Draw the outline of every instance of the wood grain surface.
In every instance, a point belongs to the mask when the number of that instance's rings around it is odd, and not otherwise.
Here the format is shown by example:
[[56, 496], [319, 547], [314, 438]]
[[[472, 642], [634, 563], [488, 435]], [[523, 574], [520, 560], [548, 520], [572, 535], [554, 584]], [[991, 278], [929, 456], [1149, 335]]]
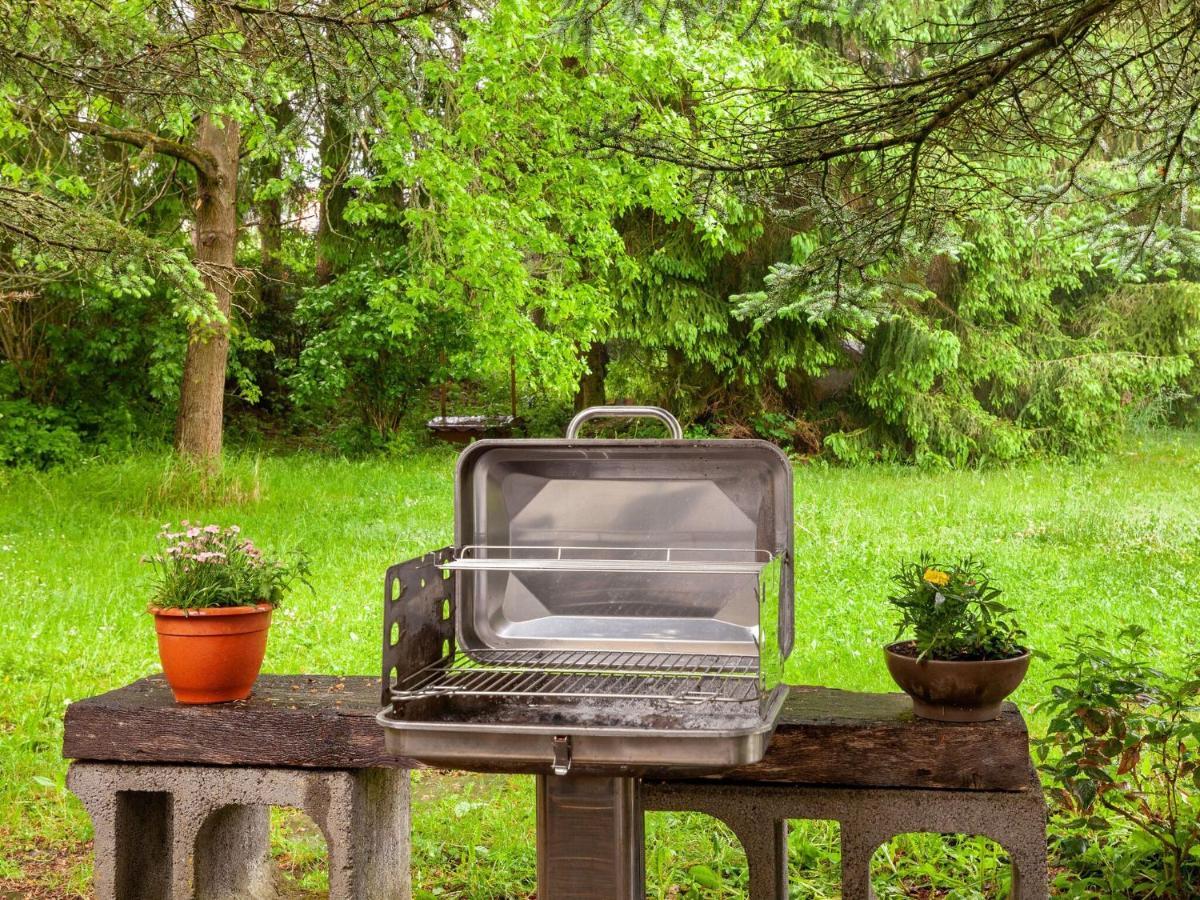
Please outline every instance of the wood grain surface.
[[[71, 703], [66, 714], [63, 755], [74, 760], [339, 768], [418, 766], [413, 761], [389, 755], [374, 716], [379, 708], [380, 678], [358, 676], [262, 675], [249, 700], [213, 706], [176, 705], [162, 676], [150, 677], [102, 695]], [[906, 695], [845, 692], [821, 687], [793, 686], [768, 752], [762, 761], [718, 776], [722, 781], [751, 784], [794, 784], [989, 790], [1026, 790], [1030, 763], [1026, 725], [1016, 707], [1007, 703], [1000, 719], [988, 723], [950, 724], [917, 719]]]

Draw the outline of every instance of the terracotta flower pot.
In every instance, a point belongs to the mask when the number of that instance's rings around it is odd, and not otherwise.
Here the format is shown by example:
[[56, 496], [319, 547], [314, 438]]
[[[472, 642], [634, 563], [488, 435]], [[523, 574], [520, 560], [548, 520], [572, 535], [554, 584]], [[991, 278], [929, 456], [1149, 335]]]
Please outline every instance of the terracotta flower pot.
[[247, 698], [259, 673], [264, 656], [272, 609], [268, 603], [254, 606], [198, 609], [150, 609], [155, 618], [159, 653], [165, 675], [177, 702], [187, 704], [219, 703]]
[[914, 713], [924, 718], [953, 722], [977, 722], [998, 718], [1004, 699], [1016, 689], [1028, 670], [1031, 654], [1027, 651], [1019, 656], [1004, 660], [962, 661], [919, 660], [897, 649], [910, 646], [912, 642], [899, 642], [883, 648], [888, 670], [899, 687], [912, 698]]

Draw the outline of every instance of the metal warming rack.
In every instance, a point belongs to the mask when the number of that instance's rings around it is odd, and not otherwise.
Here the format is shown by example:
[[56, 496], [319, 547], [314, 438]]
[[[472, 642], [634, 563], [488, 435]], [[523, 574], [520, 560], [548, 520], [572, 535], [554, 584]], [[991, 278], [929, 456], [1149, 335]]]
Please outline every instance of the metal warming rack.
[[460, 549], [456, 558], [441, 567], [447, 571], [539, 571], [661, 573], [671, 574], [710, 573], [756, 574], [773, 556], [768, 550], [731, 548], [541, 546], [503, 546], [469, 545]]

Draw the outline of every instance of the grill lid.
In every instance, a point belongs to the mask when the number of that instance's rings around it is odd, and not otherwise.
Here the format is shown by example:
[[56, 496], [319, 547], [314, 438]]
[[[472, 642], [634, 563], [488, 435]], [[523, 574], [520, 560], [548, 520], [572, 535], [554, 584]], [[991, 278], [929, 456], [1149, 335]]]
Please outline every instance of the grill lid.
[[[754, 440], [685, 440], [675, 418], [655, 407], [597, 407], [579, 414], [562, 440], [482, 440], [462, 451], [455, 476], [455, 556], [444, 567], [456, 573], [457, 649], [483, 662], [498, 652], [664, 652], [760, 658], [768, 645], [783, 659], [793, 642], [792, 505], [791, 467], [785, 455], [771, 443]], [[667, 423], [673, 437], [666, 440], [591, 440], [577, 438], [579, 426], [589, 418], [645, 414]]]

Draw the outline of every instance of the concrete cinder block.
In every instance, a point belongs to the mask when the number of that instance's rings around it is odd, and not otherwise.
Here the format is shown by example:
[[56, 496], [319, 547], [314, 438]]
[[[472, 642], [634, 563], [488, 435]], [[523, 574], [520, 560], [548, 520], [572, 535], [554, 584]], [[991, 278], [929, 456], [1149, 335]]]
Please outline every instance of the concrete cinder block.
[[840, 823], [842, 859], [842, 896], [848, 900], [874, 900], [870, 879], [870, 862], [876, 848], [897, 835], [918, 832], [979, 835], [991, 838], [1008, 852], [1012, 865], [1012, 900], [1045, 900], [1049, 897], [1046, 840], [1046, 807], [1040, 784], [1033, 773], [1026, 791], [971, 791], [808, 787], [796, 785], [755, 786], [697, 782], [647, 782], [643, 789], [643, 805], [646, 810], [698, 811], [726, 822], [746, 849], [750, 872], [750, 900], [786, 900], [788, 895], [786, 825], [788, 819], [827, 819]]
[[330, 900], [407, 900], [410, 896], [409, 857], [409, 781], [406, 769], [321, 770], [78, 762], [71, 766], [67, 783], [92, 816], [95, 834], [95, 887], [98, 900], [265, 900], [273, 895], [269, 849], [269, 806], [295, 807], [305, 812], [324, 833], [329, 851]]

